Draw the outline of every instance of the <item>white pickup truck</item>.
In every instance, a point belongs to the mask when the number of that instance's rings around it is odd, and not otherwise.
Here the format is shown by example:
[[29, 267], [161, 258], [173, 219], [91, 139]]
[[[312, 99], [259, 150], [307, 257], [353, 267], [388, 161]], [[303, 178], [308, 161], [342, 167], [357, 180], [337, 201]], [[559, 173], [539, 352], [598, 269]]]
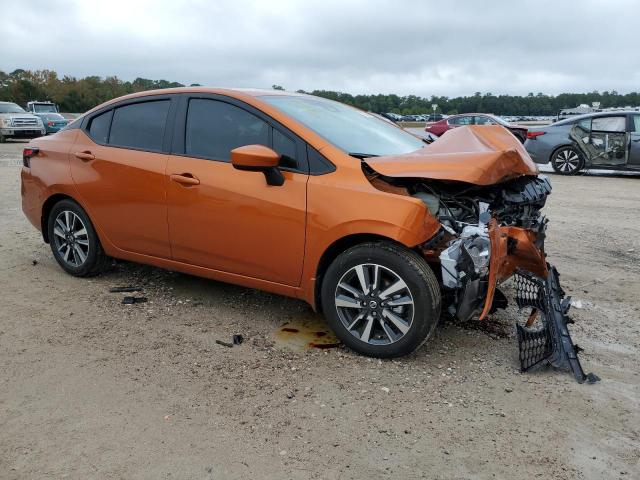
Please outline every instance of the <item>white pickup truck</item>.
[[46, 134], [46, 130], [42, 121], [39, 117], [29, 113], [15, 103], [7, 102], [0, 102], [0, 143], [4, 143], [8, 138], [18, 138], [29, 139], [39, 137]]

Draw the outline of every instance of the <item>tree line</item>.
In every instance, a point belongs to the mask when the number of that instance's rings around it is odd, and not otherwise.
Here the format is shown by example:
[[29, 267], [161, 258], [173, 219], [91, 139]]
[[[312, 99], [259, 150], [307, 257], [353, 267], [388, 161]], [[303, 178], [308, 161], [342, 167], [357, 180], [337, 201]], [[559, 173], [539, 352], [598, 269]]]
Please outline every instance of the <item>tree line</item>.
[[[405, 115], [431, 113], [433, 104], [437, 105], [437, 112], [448, 114], [475, 112], [484, 112], [502, 115], [527, 116], [538, 115], [553, 116], [563, 109], [599, 101], [601, 107], [640, 106], [640, 92], [621, 94], [615, 91], [580, 93], [563, 93], [555, 96], [531, 92], [524, 96], [514, 95], [499, 95], [477, 92], [470, 96], [449, 97], [443, 96], [422, 97], [414, 95], [403, 96], [391, 94], [354, 95], [347, 93], [324, 90], [314, 90], [310, 92], [297, 91], [335, 100], [375, 113], [391, 112]], [[137, 78], [133, 81], [124, 81], [115, 76], [102, 77], [94, 76], [79, 78], [66, 75], [60, 78], [55, 71], [47, 70], [34, 71], [18, 69], [10, 73], [0, 72], [0, 101], [11, 101], [23, 106], [30, 100], [49, 100], [59, 105], [60, 111], [78, 113], [84, 112], [105, 101], [130, 93], [149, 90], [185, 86], [177, 82]], [[284, 89], [280, 86], [273, 85], [273, 89]]]

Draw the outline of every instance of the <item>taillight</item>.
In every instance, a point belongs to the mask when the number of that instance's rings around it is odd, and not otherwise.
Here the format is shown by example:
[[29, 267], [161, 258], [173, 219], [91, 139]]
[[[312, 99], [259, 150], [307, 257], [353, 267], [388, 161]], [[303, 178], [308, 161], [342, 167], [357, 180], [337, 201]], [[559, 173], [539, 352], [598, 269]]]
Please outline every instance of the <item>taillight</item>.
[[527, 139], [534, 139], [539, 136], [543, 135], [547, 132], [543, 131], [528, 131], [527, 134]]
[[55, 122], [51, 121], [50, 121], [46, 124], [49, 126], [54, 126], [55, 124]]
[[39, 153], [39, 148], [34, 148], [28, 147], [23, 149], [23, 165], [28, 168], [30, 168], [30, 159], [35, 156]]

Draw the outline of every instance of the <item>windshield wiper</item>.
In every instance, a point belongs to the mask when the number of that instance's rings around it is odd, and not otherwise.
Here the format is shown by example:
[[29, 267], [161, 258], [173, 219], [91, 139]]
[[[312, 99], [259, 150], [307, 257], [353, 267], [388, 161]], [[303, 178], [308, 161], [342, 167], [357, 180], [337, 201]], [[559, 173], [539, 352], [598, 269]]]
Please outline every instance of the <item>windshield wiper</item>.
[[378, 157], [379, 155], [374, 154], [362, 153], [354, 153], [350, 152], [349, 155], [362, 160], [362, 159], [374, 157]]

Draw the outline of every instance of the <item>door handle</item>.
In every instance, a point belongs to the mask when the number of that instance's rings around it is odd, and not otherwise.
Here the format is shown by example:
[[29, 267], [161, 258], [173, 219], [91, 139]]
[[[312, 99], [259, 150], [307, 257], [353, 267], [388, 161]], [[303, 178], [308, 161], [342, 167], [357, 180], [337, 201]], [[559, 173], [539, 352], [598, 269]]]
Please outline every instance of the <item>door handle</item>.
[[182, 174], [174, 174], [170, 175], [170, 179], [173, 181], [183, 185], [189, 185], [191, 186], [200, 184], [200, 181], [191, 174], [187, 173]]
[[75, 157], [84, 161], [90, 161], [95, 159], [95, 155], [94, 155], [89, 151], [86, 151], [82, 152], [78, 152], [74, 153]]

